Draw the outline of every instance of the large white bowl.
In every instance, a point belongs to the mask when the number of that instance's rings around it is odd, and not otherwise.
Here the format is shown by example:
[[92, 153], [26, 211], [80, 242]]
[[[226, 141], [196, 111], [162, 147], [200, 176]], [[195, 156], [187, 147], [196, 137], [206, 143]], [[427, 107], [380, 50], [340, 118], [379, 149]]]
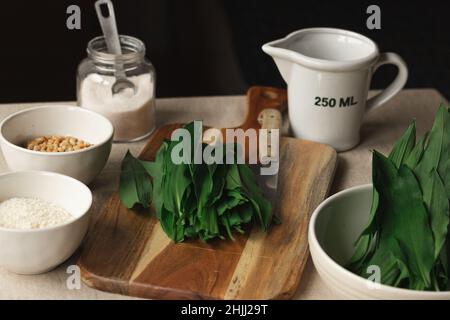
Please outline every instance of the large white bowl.
[[56, 267], [70, 257], [80, 245], [88, 229], [92, 199], [91, 191], [83, 184], [77, 180], [60, 174], [38, 171], [22, 171], [0, 175], [0, 202], [15, 197], [36, 197], [57, 204], [69, 212], [74, 218], [68, 222], [60, 225], [38, 229], [23, 230], [19, 229], [12, 229], [0, 227], [0, 266], [18, 274], [38, 274], [46, 272]]
[[[53, 105], [32, 108], [17, 112], [4, 119], [0, 125], [0, 145], [7, 164], [11, 171], [28, 170], [38, 170], [55, 172], [67, 175], [77, 179], [84, 183], [89, 184], [101, 171], [107, 162], [111, 149], [113, 134], [113, 127], [109, 120], [94, 112], [78, 107], [63, 105]], [[33, 151], [22, 147], [26, 142], [35, 138], [47, 135], [73, 136], [94, 145], [88, 148], [77, 151], [58, 153]]]
[[351, 188], [340, 192], [330, 197], [318, 206], [312, 215], [309, 227], [309, 244], [312, 257], [315, 267], [324, 281], [343, 298], [358, 299], [435, 299], [450, 300], [450, 291], [440, 292], [431, 292], [402, 289], [380, 284], [375, 287], [373, 282], [354, 274], [343, 267], [350, 259], [354, 251], [354, 244], [368, 221], [372, 199], [372, 185], [368, 184]]

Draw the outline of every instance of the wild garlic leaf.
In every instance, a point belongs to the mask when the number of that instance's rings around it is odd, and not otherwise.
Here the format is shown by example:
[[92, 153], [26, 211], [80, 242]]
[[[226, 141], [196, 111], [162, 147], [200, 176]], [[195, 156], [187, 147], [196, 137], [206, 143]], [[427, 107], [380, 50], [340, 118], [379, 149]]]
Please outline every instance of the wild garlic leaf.
[[163, 143], [158, 152], [154, 164], [151, 168], [145, 166], [147, 171], [147, 172], [151, 173], [153, 180], [153, 202], [155, 207], [157, 218], [160, 219], [160, 215], [162, 211], [163, 199], [162, 187], [163, 183], [164, 173], [164, 163], [165, 155], [168, 146], [167, 142], [163, 142]]
[[450, 290], [450, 275], [449, 271], [450, 265], [450, 237], [448, 236], [446, 241], [442, 249], [439, 257], [436, 263], [436, 279], [438, 282], [438, 286], [440, 290]]
[[434, 266], [433, 252], [428, 249], [434, 246], [431, 230], [429, 225], [427, 212], [423, 203], [419, 185], [411, 169], [404, 165], [397, 169], [392, 161], [375, 151], [373, 155], [373, 181], [374, 187], [378, 192], [378, 204], [375, 217], [371, 220], [376, 222], [375, 226], [380, 225], [379, 230], [375, 229], [375, 233], [367, 233], [359, 239], [357, 250], [348, 268], [366, 278], [368, 266], [379, 266], [381, 273], [381, 282], [389, 285], [413, 288], [430, 287], [432, 270]]
[[227, 170], [227, 168], [225, 164], [219, 164], [215, 170], [214, 169], [213, 178], [213, 187], [207, 201], [207, 205], [215, 205], [222, 196], [225, 185], [225, 181]]
[[393, 286], [398, 286], [405, 282], [407, 282], [410, 276], [410, 272], [405, 262], [407, 258], [403, 254], [401, 249], [396, 239], [394, 238], [384, 239], [382, 244], [378, 248], [364, 266], [361, 266], [360, 275], [366, 278], [373, 275], [373, 267], [378, 267], [381, 273], [381, 283]]
[[139, 160], [139, 161], [142, 165], [148, 174], [149, 176], [154, 177], [159, 174], [160, 168], [160, 167], [159, 163], [155, 162]]
[[238, 165], [239, 173], [246, 191], [248, 192], [248, 196], [252, 203], [254, 202], [255, 210], [259, 213], [261, 226], [263, 230], [267, 230], [269, 226], [272, 216], [272, 206], [270, 202], [263, 195], [262, 191], [257, 184], [255, 176], [252, 170], [248, 166], [244, 165]]
[[440, 109], [442, 109], [443, 117], [443, 127], [442, 148], [439, 161], [439, 164], [437, 168], [439, 175], [444, 183], [446, 190], [447, 198], [450, 198], [450, 172], [449, 168], [450, 162], [450, 115], [446, 107], [441, 105]]
[[172, 199], [175, 212], [177, 212], [181, 217], [184, 213], [182, 210], [182, 202], [183, 196], [189, 187], [191, 185], [192, 181], [189, 176], [189, 170], [187, 165], [176, 165], [171, 173], [173, 175], [170, 180], [174, 181], [172, 188], [172, 195], [173, 195]]
[[[378, 231], [379, 227], [376, 220], [378, 208], [379, 208], [379, 193], [375, 184], [374, 184], [373, 188], [372, 199], [371, 211], [370, 212], [368, 221], [360, 237], [364, 236], [365, 235], [372, 235], [372, 239], [374, 235], [377, 231]], [[376, 162], [377, 158], [373, 156], [372, 159], [372, 178], [374, 182], [377, 178], [378, 171], [377, 168], [377, 164]]]
[[434, 240], [434, 257], [438, 259], [442, 248], [447, 238], [449, 222], [449, 201], [446, 195], [445, 187], [436, 169], [433, 169], [428, 178], [424, 181], [424, 185], [422, 186], [423, 192], [423, 199], [430, 215], [431, 223], [431, 228], [433, 232]]
[[427, 288], [431, 285], [430, 274], [434, 264], [434, 242], [427, 211], [424, 205], [421, 190], [418, 182], [411, 169], [403, 165], [396, 171], [394, 163], [375, 151], [374, 155], [379, 173], [374, 183], [379, 191], [382, 208], [379, 216], [381, 228], [380, 239], [378, 250], [385, 243], [390, 243], [387, 239], [393, 237], [399, 244], [407, 260], [403, 262], [408, 264], [410, 271], [414, 277], [420, 279]]
[[374, 250], [373, 246], [374, 240], [375, 235], [371, 234], [361, 234], [355, 243], [355, 251], [353, 255], [347, 264], [347, 268], [356, 272], [360, 274], [362, 273], [362, 266], [365, 265], [368, 259], [372, 254]]
[[416, 125], [414, 120], [402, 136], [395, 144], [389, 156], [389, 157], [397, 168], [403, 163], [404, 163], [410, 154], [414, 147], [416, 138]]
[[144, 167], [140, 162], [140, 161], [133, 157], [128, 150], [122, 162], [119, 191], [121, 201], [127, 208], [131, 208], [136, 204], [141, 204], [144, 208], [148, 208], [151, 201], [152, 185], [150, 177]]
[[200, 159], [196, 159], [196, 155], [199, 156], [199, 155], [203, 156], [203, 152], [202, 135], [202, 122], [198, 121], [200, 125], [195, 125], [195, 122], [191, 122], [183, 127], [188, 130], [191, 138], [191, 162], [189, 165], [189, 169], [194, 177], [196, 170], [203, 167], [197, 163]]
[[[134, 174], [139, 173], [147, 176], [146, 185], [146, 200], [153, 191], [153, 200], [157, 215], [163, 229], [170, 238], [177, 242], [183, 241], [187, 238], [198, 238], [205, 241], [215, 238], [224, 239], [226, 235], [233, 240], [233, 232], [243, 233], [245, 224], [257, 221], [265, 231], [271, 222], [270, 211], [270, 204], [263, 196], [252, 171], [244, 164], [226, 164], [226, 154], [216, 163], [195, 163], [195, 149], [201, 156], [206, 145], [201, 142], [202, 127], [192, 123], [184, 127], [191, 133], [191, 146], [194, 151], [191, 155], [191, 163], [185, 164], [173, 163], [171, 155], [172, 151], [181, 141], [164, 140], [154, 162], [142, 161], [132, 158], [124, 161], [122, 174], [128, 177], [130, 173]], [[130, 182], [126, 179], [121, 179], [121, 187], [124, 201], [131, 205], [140, 201], [138, 190], [142, 189], [139, 182], [131, 185], [134, 189], [126, 188]], [[232, 143], [233, 156], [236, 155], [237, 146]], [[152, 191], [149, 175], [152, 177], [154, 186]], [[128, 169], [131, 159], [135, 167]]]
[[449, 290], [450, 242], [449, 226], [450, 170], [450, 111], [441, 105], [437, 114], [431, 131], [420, 138], [416, 145], [413, 144], [415, 129], [414, 123], [409, 127], [394, 147], [388, 159], [375, 151], [373, 155], [372, 171], [373, 181], [373, 201], [368, 223], [355, 244], [355, 252], [348, 265], [349, 270], [366, 277], [366, 268], [374, 264], [380, 266], [382, 271], [382, 283], [417, 290]]
[[223, 226], [224, 226], [229, 238], [232, 240], [236, 240], [235, 239], [233, 236], [232, 230], [230, 225], [228, 216], [224, 215], [226, 216], [220, 216], [220, 221], [221, 221]]
[[404, 163], [410, 168], [414, 170], [421, 159], [423, 155], [425, 147], [425, 143], [427, 139], [428, 135], [428, 132], [422, 136], [412, 150]]
[[183, 237], [177, 233], [176, 222], [176, 217], [175, 213], [168, 210], [163, 206], [161, 209], [162, 211], [160, 214], [160, 221], [162, 229], [164, 230], [168, 237], [174, 240], [175, 241], [182, 241]]
[[202, 227], [207, 230], [210, 223], [209, 216], [208, 208], [206, 206], [209, 197], [213, 189], [213, 185], [214, 183], [212, 175], [210, 171], [206, 167], [201, 171], [203, 172], [202, 179], [203, 177], [201, 186], [199, 190], [197, 202], [198, 207], [197, 208], [197, 216], [199, 217]]
[[[379, 208], [379, 194], [376, 186], [374, 183], [373, 187], [372, 200], [371, 208], [368, 221], [364, 229], [358, 238], [355, 243], [355, 251], [348, 263], [348, 268], [355, 270], [360, 270], [361, 267], [373, 252], [374, 248], [374, 242], [379, 229], [376, 218], [377, 218], [377, 212]], [[372, 176], [374, 181], [377, 173], [377, 165], [375, 162], [375, 157], [372, 157]]]
[[234, 163], [228, 165], [228, 170], [226, 178], [226, 189], [230, 190], [234, 190], [239, 188], [242, 187], [242, 181], [239, 172], [238, 165]]
[[449, 276], [450, 276], [449, 271], [450, 273], [450, 235], [448, 235], [447, 240], [444, 245], [444, 247], [441, 251], [440, 260], [443, 270], [447, 275], [447, 279], [450, 280]]
[[421, 185], [423, 185], [433, 168], [437, 170], [443, 181], [446, 189], [447, 198], [450, 198], [450, 170], [448, 170], [448, 162], [450, 159], [450, 115], [446, 108], [441, 105], [436, 116], [433, 126], [429, 136], [427, 145], [423, 154], [422, 158], [417, 166], [414, 170], [418, 178]]

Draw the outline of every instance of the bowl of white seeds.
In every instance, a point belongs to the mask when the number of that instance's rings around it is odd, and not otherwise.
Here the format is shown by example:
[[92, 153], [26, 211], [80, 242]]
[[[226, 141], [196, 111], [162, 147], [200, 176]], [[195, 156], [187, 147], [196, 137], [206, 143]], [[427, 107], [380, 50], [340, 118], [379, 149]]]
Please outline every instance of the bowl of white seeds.
[[101, 171], [107, 162], [111, 149], [114, 130], [110, 121], [101, 115], [83, 108], [66, 105], [48, 105], [20, 111], [9, 116], [0, 123], [0, 146], [9, 169], [13, 171], [26, 170], [34, 170], [55, 172], [70, 176], [86, 184], [90, 183]]
[[20, 274], [40, 274], [52, 270], [70, 257], [80, 245], [88, 229], [92, 199], [92, 194], [88, 187], [74, 178], [50, 172], [36, 171], [20, 171], [0, 175], [0, 266], [12, 272]]

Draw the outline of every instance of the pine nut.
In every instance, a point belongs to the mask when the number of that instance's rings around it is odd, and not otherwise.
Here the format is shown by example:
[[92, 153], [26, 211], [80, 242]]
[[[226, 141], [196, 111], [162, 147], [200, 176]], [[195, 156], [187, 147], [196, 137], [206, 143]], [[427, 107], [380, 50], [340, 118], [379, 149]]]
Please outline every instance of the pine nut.
[[26, 148], [30, 150], [36, 151], [47, 152], [64, 152], [80, 150], [87, 148], [93, 145], [75, 137], [53, 136], [42, 136], [44, 137], [39, 137], [30, 141], [26, 144]]

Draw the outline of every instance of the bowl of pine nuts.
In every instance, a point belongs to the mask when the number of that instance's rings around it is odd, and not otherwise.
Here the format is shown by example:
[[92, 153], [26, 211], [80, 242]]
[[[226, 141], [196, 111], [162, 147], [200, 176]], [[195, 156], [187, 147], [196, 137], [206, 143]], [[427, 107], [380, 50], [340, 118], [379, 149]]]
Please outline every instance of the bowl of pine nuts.
[[110, 121], [104, 117], [92, 111], [79, 107], [67, 105], [48, 105], [23, 110], [10, 115], [0, 123], [0, 146], [9, 169], [13, 171], [27, 170], [50, 171], [68, 175], [86, 184], [92, 182], [105, 166], [110, 154], [114, 129]]

